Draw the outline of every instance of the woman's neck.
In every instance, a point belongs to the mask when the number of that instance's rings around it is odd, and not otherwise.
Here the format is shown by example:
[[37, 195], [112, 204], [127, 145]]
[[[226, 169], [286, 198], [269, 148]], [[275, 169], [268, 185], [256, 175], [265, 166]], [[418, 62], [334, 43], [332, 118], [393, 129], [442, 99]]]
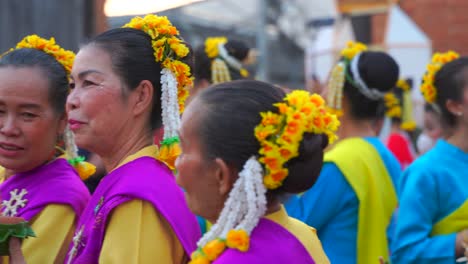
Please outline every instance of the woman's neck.
[[105, 168], [107, 172], [109, 172], [116, 168], [125, 158], [137, 152], [145, 147], [153, 144], [153, 141], [151, 133], [144, 129], [130, 129], [132, 130], [125, 133], [121, 133], [121, 138], [116, 140], [111, 149], [109, 149], [104, 153], [97, 153], [101, 158]]
[[468, 153], [468, 140], [465, 138], [468, 134], [468, 127], [466, 126], [462, 126], [460, 125], [459, 127], [453, 130], [451, 136], [448, 137], [447, 141], [461, 149], [463, 152]]
[[339, 138], [342, 139], [354, 137], [372, 137], [376, 136], [375, 129], [373, 126], [373, 122], [369, 120], [358, 120], [350, 118], [343, 116], [344, 117], [340, 120], [341, 124], [338, 133]]

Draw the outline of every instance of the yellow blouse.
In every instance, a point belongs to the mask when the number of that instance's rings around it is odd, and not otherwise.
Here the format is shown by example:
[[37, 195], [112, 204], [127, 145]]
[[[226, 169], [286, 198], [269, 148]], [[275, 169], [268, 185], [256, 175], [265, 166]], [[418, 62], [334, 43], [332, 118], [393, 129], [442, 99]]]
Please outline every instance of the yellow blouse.
[[295, 219], [288, 216], [283, 206], [282, 205], [280, 210], [264, 217], [280, 225], [287, 230], [297, 238], [303, 245], [307, 250], [313, 259], [315, 263], [320, 264], [329, 264], [330, 262], [328, 258], [323, 250], [321, 243], [317, 236], [315, 229], [298, 220]]
[[[116, 264], [123, 263], [127, 264], [138, 263], [171, 263], [186, 263], [188, 258], [180, 242], [169, 224], [155, 209], [151, 203], [143, 200], [135, 199], [119, 205], [110, 213], [109, 220], [106, 228], [105, 235], [99, 258], [99, 263], [109, 263]], [[156, 146], [149, 146], [126, 158], [118, 167], [136, 159], [145, 156], [155, 157], [158, 151]]]

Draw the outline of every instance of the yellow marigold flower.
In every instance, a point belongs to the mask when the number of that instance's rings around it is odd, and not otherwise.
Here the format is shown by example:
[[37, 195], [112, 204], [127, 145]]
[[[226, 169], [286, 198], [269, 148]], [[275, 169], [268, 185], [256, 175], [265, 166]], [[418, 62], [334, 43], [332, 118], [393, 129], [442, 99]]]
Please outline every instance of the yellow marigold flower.
[[403, 79], [399, 79], [397, 83], [397, 87], [398, 87], [404, 91], [409, 91], [411, 88], [407, 81]]
[[339, 122], [336, 116], [328, 112], [324, 100], [318, 95], [312, 95], [305, 91], [294, 91], [285, 97], [283, 102], [274, 104], [280, 113], [275, 113], [269, 112], [261, 113], [262, 121], [255, 129], [255, 134], [261, 146], [259, 153], [260, 154], [259, 161], [264, 165], [266, 172], [264, 179], [265, 186], [270, 189], [274, 189], [279, 187], [288, 174], [288, 170], [284, 166], [288, 161], [299, 155], [298, 148], [305, 132], [328, 135], [330, 142], [336, 139], [335, 132], [339, 126]]
[[218, 47], [219, 44], [223, 44], [227, 43], [227, 38], [225, 37], [210, 37], [205, 40], [205, 51], [206, 55], [210, 58], [215, 58], [219, 56], [219, 52]]
[[181, 149], [179, 144], [178, 143], [174, 143], [168, 146], [166, 145], [161, 146], [158, 156], [158, 160], [159, 160], [165, 163], [171, 170], [175, 170], [175, 161], [177, 158], [181, 153]]
[[260, 113], [260, 114], [262, 118], [261, 124], [264, 126], [272, 125], [276, 125], [280, 123], [282, 120], [281, 116], [277, 114], [269, 112], [265, 113]]
[[86, 180], [96, 172], [96, 167], [92, 164], [88, 162], [83, 161], [76, 164], [75, 168], [76, 169], [78, 174], [82, 180]]
[[72, 51], [66, 50], [57, 45], [54, 38], [50, 38], [50, 40], [43, 39], [37, 35], [29, 35], [24, 38], [17, 44], [16, 49], [25, 48], [30, 48], [40, 50], [55, 58], [65, 69], [68, 75], [70, 74], [74, 59], [75, 55]]
[[358, 42], [354, 42], [350, 41], [347, 43], [347, 47], [342, 50], [341, 52], [341, 56], [345, 57], [346, 59], [350, 60], [356, 56], [357, 54], [367, 50], [367, 46], [365, 44]]
[[407, 131], [413, 131], [415, 130], [417, 126], [415, 122], [413, 121], [406, 121], [408, 122], [403, 122], [400, 126], [401, 129]]
[[249, 246], [249, 242], [250, 240], [248, 235], [246, 231], [242, 230], [230, 230], [227, 235], [226, 238], [226, 243], [229, 248], [233, 248], [237, 249], [242, 252], [246, 252], [248, 250]]
[[392, 118], [401, 117], [402, 113], [401, 107], [399, 106], [395, 106], [391, 108], [386, 112], [386, 114], [387, 116]]
[[226, 246], [225, 242], [219, 239], [215, 239], [215, 240], [209, 242], [204, 246], [202, 250], [205, 255], [208, 259], [208, 260], [212, 261], [214, 260], [225, 250]]
[[239, 71], [241, 76], [245, 78], [249, 77], [249, 73], [245, 68], [241, 68], [243, 69], [239, 69], [241, 70]]

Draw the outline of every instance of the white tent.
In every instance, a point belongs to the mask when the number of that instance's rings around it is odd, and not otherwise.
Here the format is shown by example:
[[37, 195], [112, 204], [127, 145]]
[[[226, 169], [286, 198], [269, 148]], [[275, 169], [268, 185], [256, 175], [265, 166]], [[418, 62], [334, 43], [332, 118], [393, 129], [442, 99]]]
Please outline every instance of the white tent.
[[411, 78], [413, 81], [413, 96], [415, 104], [414, 110], [417, 123], [422, 126], [423, 106], [424, 102], [419, 90], [419, 85], [425, 70], [425, 66], [430, 60], [432, 51], [431, 46], [431, 41], [426, 35], [412, 20], [398, 5], [393, 5], [389, 13], [385, 38], [385, 45], [389, 53], [393, 56], [400, 66], [400, 76], [404, 78]]

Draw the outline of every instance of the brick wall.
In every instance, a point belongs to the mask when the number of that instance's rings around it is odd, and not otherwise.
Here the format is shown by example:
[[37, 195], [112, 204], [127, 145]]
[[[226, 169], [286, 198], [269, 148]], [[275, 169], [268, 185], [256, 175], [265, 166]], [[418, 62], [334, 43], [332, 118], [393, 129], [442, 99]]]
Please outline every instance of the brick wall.
[[[402, 8], [413, 20], [428, 36], [432, 40], [433, 51], [445, 51], [451, 49], [468, 56], [468, 0], [400, 0], [399, 3]], [[384, 38], [387, 14], [379, 14], [372, 17], [372, 38], [374, 43], [381, 43]]]

